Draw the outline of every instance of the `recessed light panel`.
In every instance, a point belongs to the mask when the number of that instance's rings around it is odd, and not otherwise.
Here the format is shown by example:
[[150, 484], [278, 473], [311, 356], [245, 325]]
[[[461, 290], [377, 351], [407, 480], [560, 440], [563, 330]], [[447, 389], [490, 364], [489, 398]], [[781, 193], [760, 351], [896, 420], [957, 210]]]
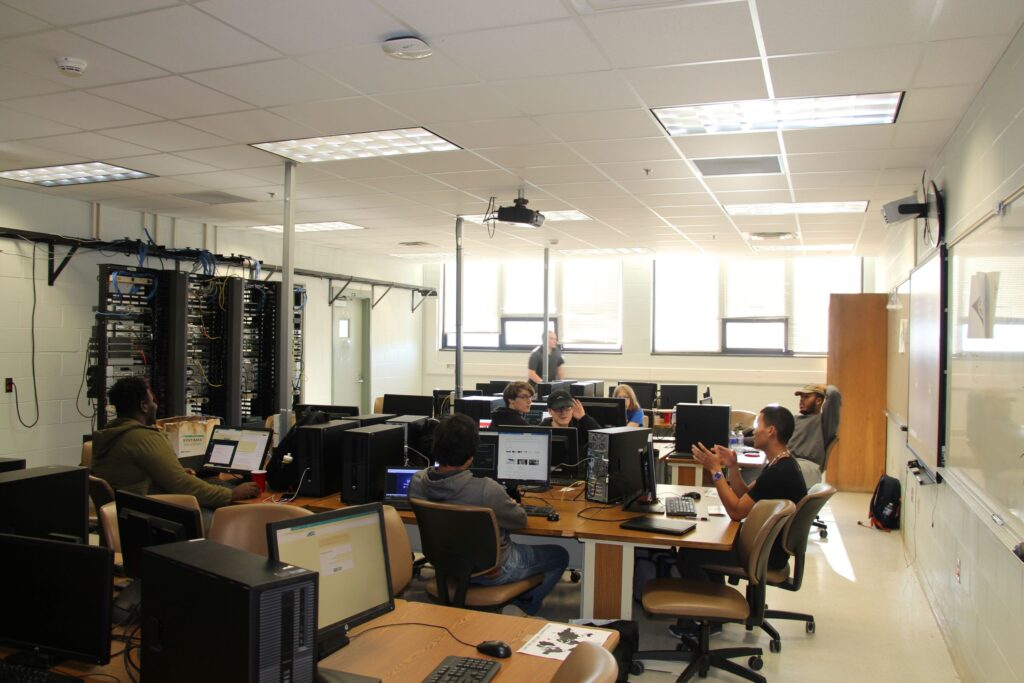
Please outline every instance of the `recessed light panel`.
[[[346, 230], [363, 230], [363, 227], [343, 222], [321, 222], [317, 223], [301, 223], [295, 225], [295, 232], [301, 232], [341, 231]], [[253, 229], [276, 233], [283, 233], [283, 225], [265, 225], [263, 226], [253, 226]]]
[[379, 131], [255, 144], [251, 146], [300, 162], [305, 163], [400, 155], [456, 150], [461, 148], [423, 128], [409, 128]]
[[764, 174], [781, 174], [781, 168], [778, 156], [760, 156], [756, 157], [739, 157], [695, 159], [691, 160], [703, 176], [747, 175]]
[[64, 186], [154, 177], [150, 174], [100, 162], [89, 162], [77, 164], [6, 171], [0, 172], [1, 178], [49, 187]]
[[753, 100], [675, 107], [657, 108], [652, 111], [669, 133], [674, 136], [805, 129], [840, 126], [890, 124], [894, 122], [903, 96], [902, 92], [821, 97]]
[[730, 204], [723, 205], [726, 211], [730, 216], [765, 216], [788, 215], [829, 214], [851, 214], [864, 213], [868, 205], [868, 201], [850, 201], [846, 202], [812, 202], [780, 203]]

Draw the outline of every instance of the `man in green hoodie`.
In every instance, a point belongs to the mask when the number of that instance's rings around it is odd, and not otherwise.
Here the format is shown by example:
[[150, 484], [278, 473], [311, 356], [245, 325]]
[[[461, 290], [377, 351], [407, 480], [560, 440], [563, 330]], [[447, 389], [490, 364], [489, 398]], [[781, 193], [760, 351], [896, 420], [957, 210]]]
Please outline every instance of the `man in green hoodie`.
[[118, 417], [105, 428], [93, 434], [92, 474], [104, 479], [116, 490], [123, 490], [141, 495], [170, 493], [194, 495], [201, 507], [211, 509], [227, 505], [233, 501], [255, 497], [260, 491], [256, 484], [249, 482], [240, 484], [233, 489], [209, 484], [181, 466], [165, 435], [155, 428], [157, 405], [154, 395], [146, 382], [138, 377], [132, 376], [119, 379], [109, 391], [110, 402], [116, 407]]

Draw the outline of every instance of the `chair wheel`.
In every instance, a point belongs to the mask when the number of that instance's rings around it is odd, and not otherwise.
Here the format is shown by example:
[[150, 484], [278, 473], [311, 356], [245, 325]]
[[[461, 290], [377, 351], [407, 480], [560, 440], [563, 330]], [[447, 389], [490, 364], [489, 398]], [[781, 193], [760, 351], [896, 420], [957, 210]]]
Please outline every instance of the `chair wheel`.
[[810, 621], [806, 623], [805, 627], [807, 634], [811, 634], [815, 633], [815, 623], [814, 621]]
[[769, 644], [769, 650], [774, 653], [780, 652], [782, 648], [782, 644], [780, 640], [772, 639]]
[[638, 660], [631, 661], [629, 672], [632, 675], [638, 676], [643, 674], [645, 670], [645, 666], [642, 661]]
[[827, 538], [828, 534], [827, 529], [823, 528], [822, 528], [819, 533], [820, 538]]
[[760, 671], [763, 667], [763, 659], [759, 656], [753, 656], [749, 658], [748, 663], [749, 668], [755, 671]]
[[570, 579], [572, 583], [579, 583], [581, 579], [581, 573], [577, 570], [570, 570]]

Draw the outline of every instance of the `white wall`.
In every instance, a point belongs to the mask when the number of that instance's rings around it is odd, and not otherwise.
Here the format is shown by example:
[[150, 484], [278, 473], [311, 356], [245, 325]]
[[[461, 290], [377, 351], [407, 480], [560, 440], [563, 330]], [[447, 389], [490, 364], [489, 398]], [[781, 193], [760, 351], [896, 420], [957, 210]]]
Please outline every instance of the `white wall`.
[[[904, 464], [915, 457], [905, 446], [905, 436], [890, 422], [888, 444], [888, 472], [904, 481], [903, 538], [909, 561], [915, 566], [959, 670], [971, 681], [1024, 681], [1020, 644], [1024, 638], [1024, 564], [1010, 552], [1005, 534], [992, 524], [989, 513], [954, 475], [941, 485], [920, 486], [912, 476], [908, 483]], [[1013, 41], [937, 160], [928, 171], [946, 193], [948, 240], [964, 233], [999, 200], [1024, 185], [1024, 32]], [[906, 279], [913, 264], [913, 224], [891, 231], [878, 277], [886, 290]], [[1019, 199], [1011, 211], [1024, 210]], [[960, 564], [960, 579], [956, 578], [957, 560]]]

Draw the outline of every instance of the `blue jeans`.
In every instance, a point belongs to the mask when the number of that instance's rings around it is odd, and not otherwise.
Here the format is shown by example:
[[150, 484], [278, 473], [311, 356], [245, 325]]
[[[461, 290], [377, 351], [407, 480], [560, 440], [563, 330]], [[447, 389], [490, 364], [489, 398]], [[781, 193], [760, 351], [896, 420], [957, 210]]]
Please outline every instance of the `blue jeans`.
[[539, 611], [544, 599], [559, 581], [568, 564], [569, 555], [566, 549], [555, 545], [533, 545], [519, 544], [512, 542], [504, 562], [495, 577], [474, 577], [470, 582], [480, 585], [500, 585], [515, 582], [540, 573], [544, 575], [541, 583], [533, 589], [517, 597], [512, 603], [529, 615], [535, 615]]

